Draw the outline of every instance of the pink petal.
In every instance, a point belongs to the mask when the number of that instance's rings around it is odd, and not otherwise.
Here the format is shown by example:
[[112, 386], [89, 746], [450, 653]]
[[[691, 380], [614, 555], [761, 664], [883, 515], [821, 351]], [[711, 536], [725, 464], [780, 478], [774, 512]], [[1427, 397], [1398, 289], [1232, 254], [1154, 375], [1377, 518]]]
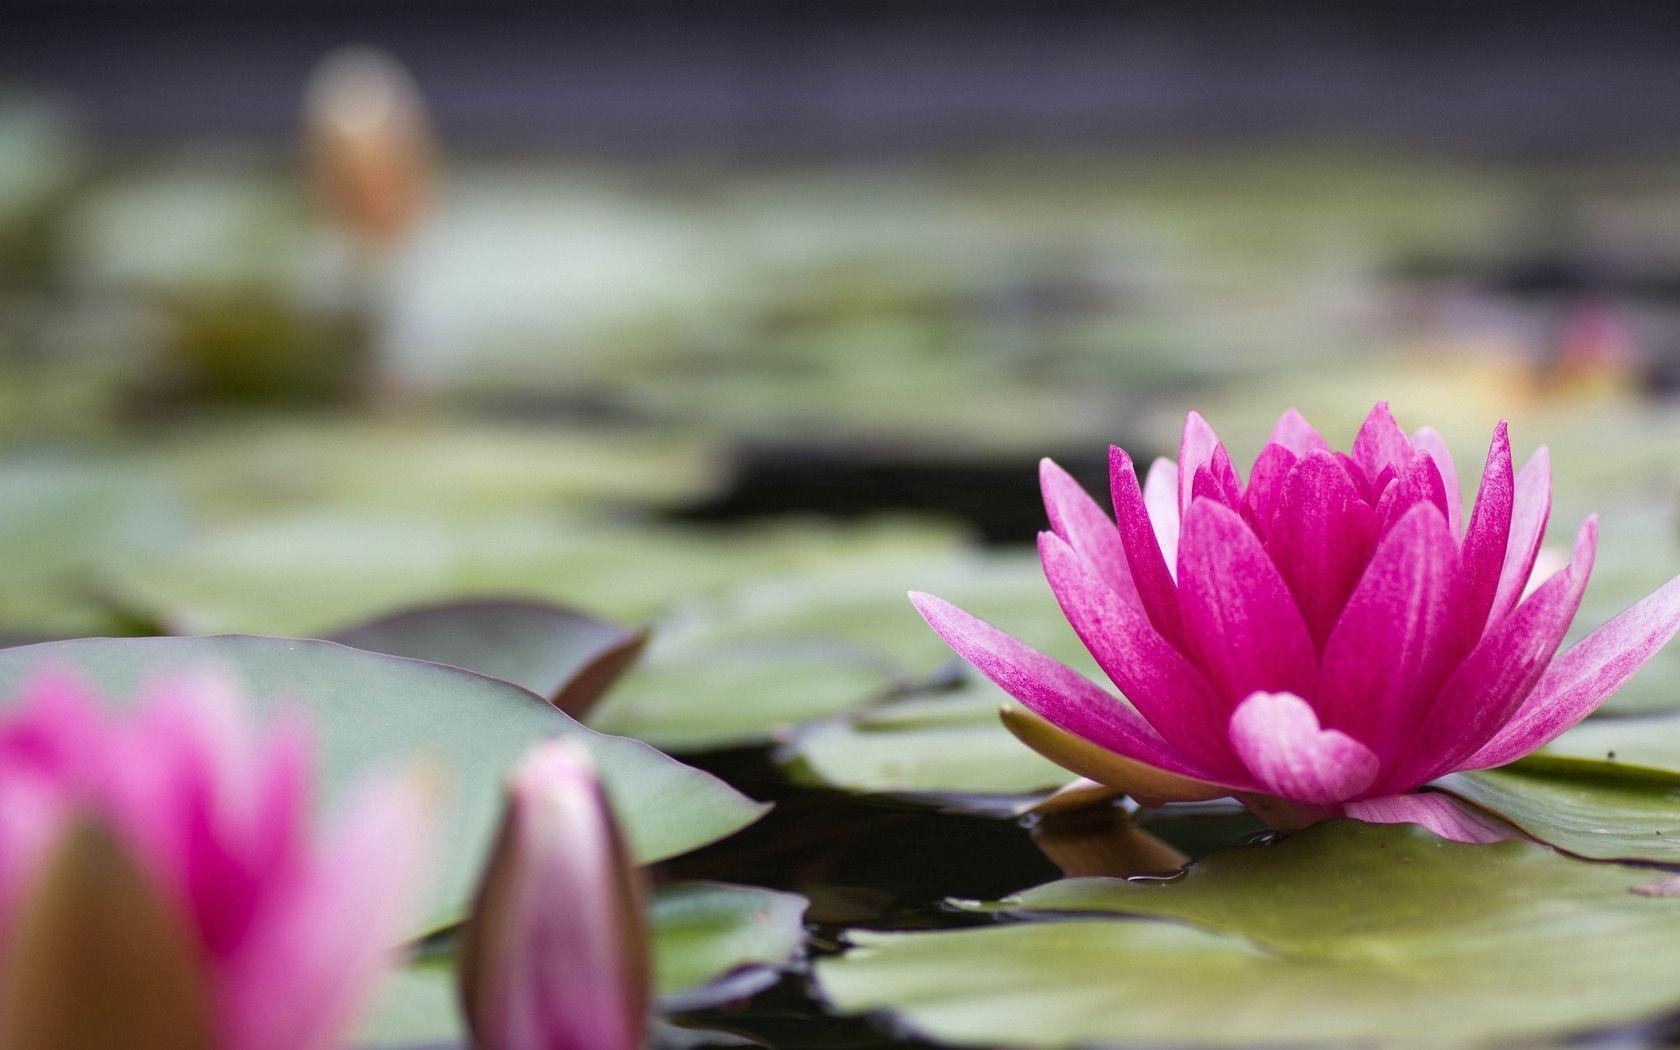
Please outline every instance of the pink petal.
[[1411, 788], [1455, 769], [1497, 732], [1540, 678], [1561, 643], [1578, 608], [1592, 568], [1596, 546], [1596, 520], [1590, 517], [1580, 530], [1572, 563], [1536, 590], [1513, 613], [1488, 632], [1450, 678], [1418, 728], [1416, 739], [1407, 758], [1393, 770], [1390, 783]]
[[1526, 698], [1493, 738], [1460, 767], [1467, 769], [1489, 768], [1509, 763], [1549, 743], [1581, 721], [1638, 672], [1680, 629], [1680, 577], [1676, 577], [1566, 650], [1547, 669]]
[[1293, 407], [1284, 412], [1272, 430], [1268, 443], [1281, 446], [1298, 457], [1304, 457], [1314, 451], [1326, 450], [1328, 446], [1317, 430]]
[[1187, 414], [1182, 438], [1178, 466], [1180, 515], [1188, 510], [1193, 496], [1192, 487], [1197, 471], [1211, 464], [1216, 450], [1221, 447], [1221, 443], [1211, 426], [1198, 412], [1192, 411]]
[[1286, 479], [1299, 460], [1296, 454], [1279, 444], [1269, 444], [1264, 448], [1254, 464], [1244, 496], [1245, 516], [1251, 520], [1262, 537], [1268, 537], [1281, 502]]
[[1170, 575], [1176, 580], [1176, 573], [1181, 517], [1177, 495], [1178, 471], [1176, 462], [1158, 457], [1150, 466], [1142, 487], [1143, 501], [1164, 561]]
[[1237, 753], [1268, 793], [1290, 801], [1319, 805], [1335, 804], [1358, 795], [1374, 782], [1378, 773], [1378, 758], [1369, 749], [1340, 731], [1322, 729], [1310, 703], [1289, 693], [1255, 693], [1240, 704], [1230, 720], [1230, 738]]
[[1550, 511], [1551, 493], [1549, 451], [1542, 445], [1529, 459], [1516, 477], [1510, 533], [1496, 594], [1489, 616], [1489, 622], [1496, 622], [1515, 608], [1525, 592], [1543, 541]]
[[[941, 598], [913, 591], [909, 599], [926, 621], [956, 653], [1034, 713], [1062, 729], [1112, 751], [1175, 772], [1197, 775], [1193, 769], [1138, 712], [1073, 670]], [[1105, 595], [1107, 605], [1128, 609], [1107, 588], [1095, 587]], [[1056, 540], [1074, 565], [1084, 564], [1062, 541]], [[1141, 620], [1134, 609], [1129, 616]]]
[[1513, 514], [1514, 476], [1506, 422], [1501, 421], [1496, 428], [1489, 450], [1480, 488], [1466, 530], [1461, 554], [1465, 585], [1463, 594], [1464, 628], [1470, 637], [1479, 636], [1488, 620], [1500, 583], [1510, 539]]
[[0, 763], [0, 972], [5, 964], [7, 939], [16, 911], [65, 825], [67, 802], [63, 792], [44, 778]]
[[332, 1050], [344, 1044], [381, 974], [398, 961], [398, 948], [412, 918], [427, 854], [426, 792], [407, 779], [386, 779], [369, 785], [357, 795], [308, 865], [287, 883], [270, 887], [264, 914], [225, 964], [221, 1016], [227, 1046], [236, 1050]]
[[[1380, 476], [1378, 482], [1381, 493], [1375, 508], [1382, 532], [1386, 530], [1415, 505], [1426, 502], [1435, 505], [1446, 518], [1447, 506], [1444, 483], [1438, 468], [1430, 457], [1420, 452], [1410, 452], [1402, 470], [1394, 474], [1393, 481], [1385, 484]], [[1394, 468], [1384, 467], [1384, 477]]]
[[1353, 456], [1368, 479], [1375, 483], [1385, 468], [1393, 468], [1397, 475], [1407, 463], [1413, 450], [1409, 440], [1392, 415], [1387, 402], [1383, 401], [1376, 404], [1356, 435], [1353, 446]]
[[1344, 730], [1373, 749], [1387, 770], [1401, 756], [1415, 725], [1458, 660], [1458, 551], [1440, 510], [1429, 502], [1413, 506], [1378, 544], [1375, 554], [1330, 635], [1323, 658], [1321, 688], [1315, 705], [1323, 724]]
[[1303, 457], [1285, 480], [1266, 548], [1294, 596], [1315, 645], [1322, 648], [1366, 566], [1377, 541], [1377, 517], [1368, 503], [1363, 499], [1342, 464], [1328, 452], [1318, 451]]
[[1217, 447], [1209, 464], [1198, 469], [1192, 484], [1192, 501], [1201, 498], [1212, 499], [1240, 513], [1245, 509], [1242, 489], [1228, 454], [1222, 445]]
[[1311, 697], [1317, 684], [1316, 650], [1295, 601], [1257, 537], [1237, 513], [1211, 500], [1196, 500], [1185, 518], [1180, 563], [1180, 599], [1188, 637], [1201, 667], [1229, 710], [1240, 700], [1257, 691], [1288, 691]]
[[1429, 427], [1422, 427], [1414, 433], [1411, 440], [1414, 447], [1428, 455], [1436, 464], [1443, 482], [1447, 503], [1448, 525], [1454, 536], [1461, 536], [1463, 527], [1462, 514], [1462, 494], [1461, 485], [1450, 450], [1438, 432]]
[[[1170, 572], [1149, 515], [1131, 458], [1123, 449], [1111, 445], [1110, 454], [1111, 488], [1117, 523], [1127, 555], [1128, 563], [1141, 603], [1156, 631], [1174, 645], [1180, 645], [1183, 633], [1174, 573]], [[1193, 479], [1180, 469], [1180, 481], [1187, 484]]]
[[1069, 543], [1117, 593], [1129, 601], [1139, 601], [1127, 562], [1125, 549], [1116, 525], [1075, 479], [1047, 457], [1040, 462], [1041, 487], [1050, 523], [1056, 534]]
[[1484, 844], [1523, 838], [1519, 832], [1486, 812], [1444, 794], [1427, 792], [1392, 795], [1346, 803], [1342, 808], [1347, 816], [1370, 823], [1387, 824], [1410, 823], [1420, 825], [1448, 840], [1474, 844]]

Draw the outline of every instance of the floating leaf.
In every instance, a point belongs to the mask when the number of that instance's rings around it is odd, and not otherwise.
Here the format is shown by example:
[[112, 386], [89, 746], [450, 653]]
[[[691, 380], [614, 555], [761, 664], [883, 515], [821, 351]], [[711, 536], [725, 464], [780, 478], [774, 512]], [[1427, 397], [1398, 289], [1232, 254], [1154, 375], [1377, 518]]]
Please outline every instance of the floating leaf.
[[[1414, 826], [1377, 826], [1337, 821], [1316, 826], [1269, 847], [1239, 848], [1212, 855], [1173, 880], [1081, 879], [1052, 883], [992, 906], [1017, 912], [1115, 913], [1116, 917], [1021, 923], [934, 933], [853, 933], [853, 950], [815, 964], [819, 989], [834, 1008], [846, 1014], [885, 1012], [920, 1036], [962, 1045], [1356, 1044], [1403, 1041], [1434, 1045], [1539, 1039], [1636, 1022], [1680, 1005], [1680, 958], [1670, 948], [1680, 929], [1677, 902], [1630, 893], [1651, 873], [1575, 861], [1531, 843], [1472, 846], [1446, 842]], [[1178, 922], [1137, 922], [1122, 916], [1169, 918]]]
[[[665, 1011], [696, 1009], [742, 993], [726, 980], [731, 974], [758, 967], [770, 971], [787, 965], [803, 948], [805, 899], [795, 894], [714, 882], [678, 882], [657, 889], [649, 904], [659, 1008]], [[363, 1041], [382, 1047], [453, 1043], [463, 1039], [453, 967], [447, 958], [433, 958], [395, 972], [385, 980], [377, 1005], [363, 1029]]]
[[[803, 918], [808, 902], [801, 895], [717, 882], [682, 882], [661, 887], [651, 899], [650, 920], [654, 933], [656, 985], [662, 1006], [668, 1010], [689, 1010], [721, 1001], [713, 983], [745, 968], [779, 968], [795, 957], [804, 946]], [[722, 998], [732, 997], [726, 988]]]
[[1447, 775], [1434, 786], [1499, 815], [1536, 839], [1577, 855], [1598, 860], [1639, 860], [1680, 865], [1680, 772], [1540, 754], [1498, 769]]
[[635, 736], [677, 752], [759, 743], [784, 737], [792, 726], [865, 708], [899, 687], [926, 680], [953, 660], [948, 649], [920, 620], [904, 595], [910, 586], [931, 586], [1076, 662], [1089, 662], [1061, 615], [1034, 559], [1020, 556], [980, 556], [947, 550], [904, 548], [875, 552], [873, 558], [837, 557], [801, 573], [783, 573], [744, 584], [717, 598], [687, 604], [661, 624], [645, 658], [603, 702], [591, 723], [604, 730]]
[[435, 812], [442, 852], [430, 904], [430, 921], [437, 925], [458, 919], [494, 832], [505, 770], [538, 738], [574, 733], [595, 758], [638, 860], [647, 862], [682, 853], [726, 836], [755, 820], [766, 809], [708, 774], [681, 764], [642, 743], [589, 731], [532, 694], [513, 685], [455, 668], [364, 652], [329, 642], [235, 636], [198, 638], [87, 639], [0, 650], [0, 696], [15, 695], [20, 678], [39, 667], [54, 666], [85, 674], [120, 702], [125, 702], [139, 680], [174, 671], [220, 668], [240, 677], [253, 701], [266, 705], [301, 704], [315, 719], [326, 783], [333, 794], [376, 764], [440, 762], [444, 789]]
[[1056, 790], [1075, 778], [1019, 742], [999, 722], [998, 709], [1005, 696], [988, 683], [971, 683], [957, 693], [939, 694], [887, 704], [851, 717], [811, 726], [799, 733], [780, 755], [783, 766], [796, 782], [860, 793], [911, 796], [1018, 796]]
[[328, 634], [326, 638], [358, 649], [461, 667], [515, 684], [546, 698], [560, 710], [580, 719], [638, 656], [647, 635], [555, 605], [512, 599], [483, 599], [412, 608]]

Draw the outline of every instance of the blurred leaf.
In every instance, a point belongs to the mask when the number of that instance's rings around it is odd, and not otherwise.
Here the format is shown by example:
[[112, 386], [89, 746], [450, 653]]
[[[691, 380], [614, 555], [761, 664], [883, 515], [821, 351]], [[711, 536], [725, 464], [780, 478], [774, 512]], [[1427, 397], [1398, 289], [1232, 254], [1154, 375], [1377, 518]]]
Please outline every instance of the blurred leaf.
[[[1049, 884], [1005, 900], [998, 907], [1024, 912], [1115, 913], [1113, 918], [1072, 918], [930, 933], [851, 933], [852, 951], [816, 962], [818, 990], [843, 1014], [882, 1012], [924, 1038], [964, 1045], [1356, 1044], [1402, 1042], [1436, 1045], [1552, 1039], [1658, 1016], [1680, 1004], [1680, 959], [1668, 947], [1680, 931], [1680, 907], [1628, 892], [1650, 873], [1575, 861], [1533, 844], [1468, 845], [1446, 842], [1415, 826], [1378, 826], [1339, 821], [1318, 825], [1270, 847], [1248, 847], [1215, 854], [1171, 880], [1079, 879]], [[1118, 916], [1145, 916], [1179, 921], [1146, 923]]]
[[517, 686], [453, 668], [364, 652], [327, 642], [235, 636], [202, 638], [84, 639], [0, 651], [0, 696], [15, 696], [20, 679], [41, 666], [65, 668], [87, 676], [120, 703], [126, 703], [138, 681], [163, 673], [220, 668], [240, 678], [253, 702], [266, 706], [297, 704], [312, 715], [320, 742], [325, 782], [332, 796], [376, 766], [432, 761], [441, 765], [442, 785], [435, 814], [439, 841], [446, 844], [433, 885], [427, 920], [432, 927], [458, 920], [494, 832], [505, 770], [537, 740], [557, 734], [575, 734], [595, 758], [638, 860], [647, 862], [682, 853], [726, 836], [756, 820], [765, 809], [712, 776], [672, 760], [640, 742], [594, 733]]
[[326, 639], [368, 651], [462, 667], [514, 684], [543, 697], [573, 718], [581, 718], [637, 657], [648, 635], [553, 605], [512, 599], [481, 599], [405, 610], [325, 635]]
[[[597, 728], [636, 736], [677, 752], [786, 739], [790, 727], [867, 707], [897, 689], [923, 682], [956, 658], [917, 615], [904, 595], [909, 589], [927, 587], [1083, 668], [1092, 664], [1064, 621], [1033, 557], [908, 547], [830, 558], [799, 572], [783, 572], [752, 580], [714, 598], [681, 605], [660, 624], [646, 657], [608, 697], [591, 721]], [[864, 778], [879, 783], [881, 773]]]

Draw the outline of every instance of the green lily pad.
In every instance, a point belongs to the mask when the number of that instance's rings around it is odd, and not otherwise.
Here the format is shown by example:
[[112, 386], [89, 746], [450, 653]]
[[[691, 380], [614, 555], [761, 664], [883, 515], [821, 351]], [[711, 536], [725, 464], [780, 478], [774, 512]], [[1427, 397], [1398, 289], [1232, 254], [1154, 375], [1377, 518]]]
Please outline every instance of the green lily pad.
[[462, 667], [515, 684], [549, 700], [556, 708], [580, 719], [638, 655], [648, 635], [557, 606], [513, 599], [483, 599], [412, 608], [328, 634], [326, 638], [354, 648]]
[[[696, 1009], [739, 994], [724, 979], [744, 968], [781, 968], [796, 958], [804, 947], [803, 915], [808, 902], [796, 894], [722, 883], [684, 882], [660, 887], [651, 898], [649, 914], [659, 1010], [666, 1012]], [[362, 1029], [362, 1042], [379, 1047], [454, 1044], [466, 1037], [458, 1014], [455, 971], [449, 958], [433, 958], [393, 972], [383, 984], [378, 1001]]]
[[240, 677], [253, 701], [261, 705], [300, 704], [315, 717], [327, 790], [334, 795], [375, 766], [437, 762], [443, 780], [435, 817], [441, 850], [427, 919], [434, 927], [460, 918], [499, 817], [502, 778], [509, 767], [537, 740], [558, 734], [574, 735], [590, 750], [622, 818], [633, 853], [642, 863], [669, 857], [722, 838], [754, 821], [766, 809], [712, 776], [682, 764], [640, 742], [591, 732], [531, 693], [510, 684], [455, 668], [364, 652], [329, 642], [236, 636], [198, 638], [86, 639], [0, 650], [0, 696], [14, 694], [21, 677], [41, 667], [64, 667], [88, 676], [123, 704], [139, 680], [158, 674], [219, 667]]
[[[1548, 1038], [1636, 1022], [1680, 1006], [1680, 958], [1670, 948], [1680, 932], [1680, 905], [1628, 892], [1651, 873], [1576, 861], [1530, 843], [1471, 846], [1446, 842], [1413, 825], [1376, 826], [1337, 821], [1316, 826], [1269, 847], [1239, 848], [1212, 855], [1173, 880], [1072, 879], [1028, 891], [993, 906], [1019, 912], [1112, 913], [1114, 917], [1037, 921], [933, 933], [853, 933], [851, 951], [816, 963], [818, 990], [842, 1014], [884, 1013], [921, 1036], [960, 1045], [1279, 1045], [1413, 1042], [1432, 1046]], [[1173, 922], [1136, 921], [1122, 916], [1165, 918]]]
[[1535, 755], [1499, 769], [1449, 775], [1436, 782], [1436, 786], [1498, 814], [1536, 838], [1576, 854], [1595, 859], [1625, 859], [1680, 864], [1680, 716], [1588, 719]]
[[1435, 782], [1436, 787], [1499, 815], [1534, 838], [1579, 856], [1599, 860], [1633, 860], [1680, 864], [1680, 773], [1600, 761], [1538, 755], [1498, 769], [1452, 774]]
[[700, 1008], [734, 996], [729, 987], [713, 987], [719, 980], [748, 967], [780, 968], [798, 955], [805, 942], [803, 919], [809, 901], [797, 894], [716, 882], [682, 882], [660, 887], [653, 896], [649, 914], [653, 930], [656, 989], [664, 1009], [676, 1011]]
[[635, 736], [677, 753], [785, 739], [792, 727], [862, 709], [909, 685], [925, 681], [956, 658], [916, 614], [905, 596], [910, 587], [929, 587], [1076, 665], [1090, 669], [1090, 660], [1063, 619], [1034, 558], [1012, 555], [981, 556], [953, 550], [903, 548], [879, 552], [873, 559], [837, 557], [800, 573], [782, 573], [748, 582], [715, 599], [691, 603], [673, 612], [660, 626], [644, 660], [612, 691], [590, 721], [600, 730]]
[[883, 794], [951, 802], [975, 796], [1018, 796], [1055, 790], [1075, 778], [1022, 744], [999, 723], [998, 709], [1008, 697], [988, 682], [971, 682], [958, 691], [897, 701], [848, 717], [805, 727], [778, 755], [784, 769], [795, 782], [865, 794]]
[[112, 631], [107, 610], [100, 599], [116, 559], [150, 557], [175, 539], [182, 527], [182, 513], [169, 487], [153, 479], [79, 462], [19, 459], [0, 464], [0, 623], [30, 630], [58, 633], [80, 629]]

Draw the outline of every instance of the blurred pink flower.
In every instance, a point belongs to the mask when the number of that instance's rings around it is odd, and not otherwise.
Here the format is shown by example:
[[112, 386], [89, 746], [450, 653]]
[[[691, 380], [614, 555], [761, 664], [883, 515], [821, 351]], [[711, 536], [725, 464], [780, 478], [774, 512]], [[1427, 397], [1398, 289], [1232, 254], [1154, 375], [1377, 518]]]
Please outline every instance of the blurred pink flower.
[[132, 715], [110, 715], [89, 688], [71, 676], [48, 673], [30, 679], [18, 704], [0, 718], [0, 981], [32, 966], [10, 935], [48, 874], [55, 850], [78, 824], [98, 825], [132, 858], [195, 953], [214, 1046], [231, 1050], [324, 1050], [341, 1045], [380, 973], [396, 954], [420, 872], [424, 825], [423, 798], [404, 780], [373, 782], [355, 798], [327, 836], [312, 834], [312, 738], [298, 718], [260, 727], [249, 721], [233, 688], [216, 678], [178, 678], [144, 690]]
[[920, 614], [958, 653], [1044, 721], [1010, 725], [1025, 739], [1068, 767], [1152, 802], [1236, 796], [1276, 826], [1297, 826], [1333, 816], [1423, 824], [1450, 838], [1484, 842], [1505, 834], [1497, 822], [1420, 787], [1449, 772], [1502, 765], [1537, 750], [1592, 712], [1680, 630], [1679, 577], [1555, 657], [1591, 574], [1596, 540], [1595, 518], [1581, 526], [1570, 563], [1530, 591], [1528, 587], [1550, 510], [1549, 457], [1543, 446], [1515, 472], [1504, 422], [1496, 428], [1474, 507], [1464, 514], [1455, 466], [1440, 436], [1425, 428], [1408, 438], [1383, 403], [1376, 405], [1355, 437], [1351, 454], [1336, 451], [1296, 412], [1285, 413], [1242, 484], [1220, 439], [1199, 414], [1189, 414], [1178, 463], [1158, 459], [1141, 485], [1127, 452], [1111, 448], [1112, 519], [1058, 466], [1045, 460], [1040, 476], [1052, 531], [1040, 534], [1041, 559], [1051, 587], [1076, 632], [1129, 704], [1056, 661], [935, 596], [911, 594]]
[[568, 740], [555, 740], [536, 749], [511, 776], [502, 828], [462, 939], [460, 971], [463, 1002], [476, 1045], [483, 1050], [635, 1050], [643, 1044], [649, 1005], [650, 971], [643, 885], [619, 833], [588, 754]]

